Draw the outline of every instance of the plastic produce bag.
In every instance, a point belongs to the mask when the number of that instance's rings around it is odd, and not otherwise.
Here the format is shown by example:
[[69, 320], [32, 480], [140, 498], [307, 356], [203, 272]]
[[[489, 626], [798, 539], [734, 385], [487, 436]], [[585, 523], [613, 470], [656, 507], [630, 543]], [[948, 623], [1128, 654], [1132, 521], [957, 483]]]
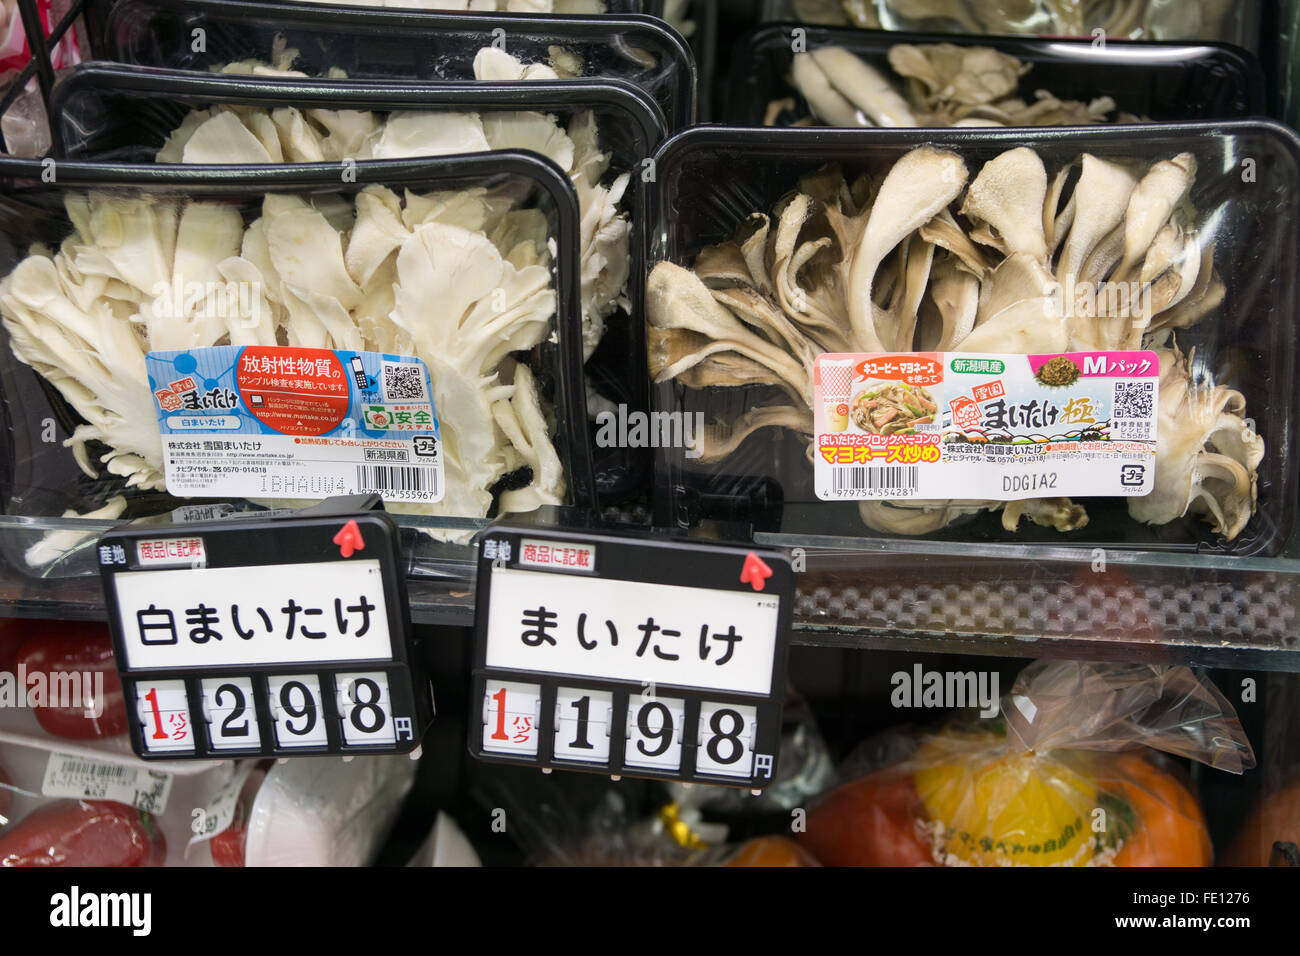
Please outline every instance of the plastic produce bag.
[[122, 802], [105, 799], [52, 799], [41, 795], [41, 770], [47, 759], [42, 751], [9, 745], [0, 748], [0, 867], [69, 866], [123, 867], [163, 865], [167, 857], [167, 841], [158, 816]]
[[244, 863], [248, 866], [362, 866], [371, 862], [384, 841], [413, 783], [417, 763], [405, 756], [371, 756], [345, 762], [338, 757], [297, 758], [269, 769], [248, 811], [244, 844]]
[[1185, 667], [1077, 662], [1036, 662], [1025, 669], [1003, 701], [998, 722], [957, 720], [939, 732], [917, 736], [910, 757], [875, 769], [830, 792], [811, 811], [802, 843], [827, 865], [1020, 865], [1209, 866], [1213, 855], [1203, 814], [1189, 787], [1141, 747], [1191, 759], [1236, 774], [1254, 766], [1253, 752], [1230, 703], [1214, 686]]

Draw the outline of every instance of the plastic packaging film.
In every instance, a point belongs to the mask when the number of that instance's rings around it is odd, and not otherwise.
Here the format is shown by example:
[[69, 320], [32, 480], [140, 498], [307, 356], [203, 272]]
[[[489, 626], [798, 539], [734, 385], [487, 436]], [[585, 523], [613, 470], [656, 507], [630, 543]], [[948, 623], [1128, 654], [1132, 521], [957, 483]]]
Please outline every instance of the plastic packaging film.
[[416, 763], [405, 756], [386, 757], [359, 757], [347, 762], [337, 758], [299, 758], [272, 766], [253, 803], [247, 825], [246, 866], [361, 866], [370, 862], [387, 834], [414, 780]]
[[1026, 668], [1003, 701], [1000, 721], [955, 718], [940, 732], [895, 734], [873, 744], [874, 757], [850, 757], [844, 772], [850, 779], [813, 804], [801, 842], [826, 865], [930, 865], [1209, 866], [1214, 858], [1204, 814], [1184, 778], [1150, 750], [1176, 754], [1237, 774], [1254, 767], [1253, 752], [1231, 706], [1210, 682], [1187, 669], [1138, 665], [1040, 661]]
[[[660, 520], [686, 528], [707, 517], [751, 520], [760, 531], [840, 539], [864, 536], [853, 529], [852, 504], [819, 500], [811, 487], [812, 359], [827, 352], [892, 353], [945, 348], [943, 329], [967, 330], [956, 341], [997, 352], [1003, 339], [976, 308], [974, 335], [963, 322], [962, 278], [948, 284], [943, 266], [926, 275], [928, 239], [977, 271], [1000, 262], [1009, 245], [985, 259], [987, 242], [1003, 243], [954, 217], [990, 215], [1011, 230], [1019, 213], [984, 202], [995, 178], [1016, 163], [1042, 168], [1048, 205], [1076, 195], [1061, 216], [1055, 205], [1027, 230], [1053, 233], [1043, 294], [1060, 296], [1069, 321], [1065, 335], [1023, 341], [1029, 352], [1055, 353], [1102, 342], [1082, 327], [1110, 315], [1079, 304], [1085, 273], [1098, 291], [1124, 285], [1124, 258], [1141, 259], [1138, 221], [1150, 191], [1125, 186], [1185, 164], [1184, 190], [1176, 202], [1194, 234], [1203, 289], [1184, 275], [1184, 309], [1160, 319], [1156, 305], [1131, 346], [1165, 348], [1171, 360], [1160, 406], [1184, 400], [1196, 407], [1242, 408], [1243, 441], [1251, 446], [1241, 502], [1253, 501], [1231, 522], [1193, 518], [1220, 491], [1194, 481], [1185, 499], [1178, 462], [1166, 457], [1154, 469], [1164, 490], [1125, 502], [1099, 498], [1078, 509], [1061, 497], [1044, 512], [1031, 503], [1006, 507], [1001, 524], [973, 516], [994, 505], [971, 501], [864, 500], [858, 503], [863, 523], [882, 534], [943, 540], [1041, 543], [1277, 555], [1291, 534], [1286, 502], [1294, 485], [1293, 416], [1263, 416], [1288, 369], [1257, 377], [1251, 364], [1233, 360], [1254, 351], [1265, 364], [1288, 348], [1296, 292], [1279, 256], [1290, 228], [1277, 216], [1288, 188], [1257, 190], [1259, 166], [1276, 185], [1297, 173], [1295, 136], [1274, 123], [1239, 121], [1230, 124], [1093, 128], [1025, 134], [993, 130], [911, 131], [693, 130], [664, 144], [652, 198], [656, 242], [647, 289], [650, 359], [656, 409], [704, 419], [703, 440], [690, 452], [661, 448]], [[1119, 170], [1116, 235], [1134, 247], [1111, 258], [1083, 234], [1100, 222], [1085, 205], [1102, 170]], [[1265, 261], [1247, 252], [1239, 237], [1268, 222]], [[910, 212], [865, 223], [878, 188], [881, 200]], [[1171, 419], [1161, 427], [1156, 453], [1183, 446]], [[1263, 294], [1275, 310], [1264, 324], [1248, 320]], [[905, 282], [892, 283], [909, 249], [919, 254]], [[1089, 169], [1082, 193], [1071, 192], [1081, 153]], [[1238, 446], [1224, 434], [1220, 442], [1188, 446], [1205, 453]], [[872, 306], [859, 305], [862, 281], [878, 292]], [[1188, 369], [1200, 384], [1187, 391], [1177, 384]], [[921, 319], [910, 324], [903, 305], [917, 302]], [[748, 334], [737, 316], [771, 333]], [[955, 173], [950, 184], [938, 168], [950, 162]], [[1157, 261], [1147, 256], [1143, 267], [1153, 276]]]

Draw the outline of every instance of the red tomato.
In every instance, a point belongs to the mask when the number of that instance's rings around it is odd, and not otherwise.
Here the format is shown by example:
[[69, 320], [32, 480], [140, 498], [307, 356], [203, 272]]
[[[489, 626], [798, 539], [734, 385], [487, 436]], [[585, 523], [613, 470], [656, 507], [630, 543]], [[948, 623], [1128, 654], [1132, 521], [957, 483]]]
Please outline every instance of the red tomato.
[[[99, 623], [34, 621], [28, 624], [28, 637], [19, 650], [18, 664], [26, 669], [28, 693], [34, 688], [33, 675], [42, 674], [46, 699], [34, 710], [42, 729], [55, 736], [78, 740], [116, 736], [128, 731], [128, 716], [107, 627]], [[69, 705], [53, 706], [57, 688], [66, 687], [68, 675], [78, 674], [76, 686], [81, 688], [81, 701], [67, 701]], [[97, 675], [102, 675], [102, 713], [98, 718], [86, 715], [87, 702], [96, 691]], [[60, 680], [51, 679], [55, 674], [62, 675]]]
[[0, 620], [0, 673], [15, 673], [19, 648], [22, 642], [28, 635], [33, 622], [17, 619], [5, 618]]
[[886, 769], [845, 784], [830, 792], [809, 814], [806, 831], [798, 839], [823, 864], [829, 866], [903, 866], [934, 865], [931, 851], [918, 836], [915, 823], [926, 819], [925, 809], [916, 791], [910, 771]]
[[0, 834], [0, 867], [39, 866], [133, 867], [162, 865], [166, 857], [165, 839], [155, 819], [149, 814], [124, 804], [106, 801], [61, 800], [43, 806]]
[[10, 787], [11, 781], [3, 767], [0, 767], [0, 829], [8, 823], [9, 813], [12, 806], [13, 793]]

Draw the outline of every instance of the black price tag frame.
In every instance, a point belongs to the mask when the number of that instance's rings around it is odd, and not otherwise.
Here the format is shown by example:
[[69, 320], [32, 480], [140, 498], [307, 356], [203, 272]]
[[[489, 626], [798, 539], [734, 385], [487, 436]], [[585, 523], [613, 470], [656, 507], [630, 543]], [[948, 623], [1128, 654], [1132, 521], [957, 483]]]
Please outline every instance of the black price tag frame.
[[[99, 541], [100, 570], [114, 651], [128, 711], [132, 750], [144, 760], [231, 759], [257, 756], [276, 757], [410, 753], [418, 747], [434, 715], [431, 686], [417, 654], [413, 656], [403, 560], [396, 523], [382, 510], [346, 510], [373, 507], [378, 497], [354, 496], [343, 500], [344, 511], [332, 500], [296, 515], [259, 519], [246, 517], [108, 531]], [[379, 561], [392, 657], [292, 663], [202, 664], [166, 668], [129, 666], [115, 579], [116, 573], [184, 570], [184, 562], [152, 567], [140, 564], [137, 545], [142, 541], [202, 538], [204, 550], [203, 569], [264, 567], [271, 574], [278, 565], [345, 562], [334, 539], [349, 521], [355, 521], [365, 547], [352, 555], [358, 561]], [[411, 738], [373, 743], [345, 743], [334, 675], [359, 672], [382, 673], [387, 677], [390, 721], [394, 713], [411, 716]], [[138, 714], [137, 682], [184, 681], [194, 744], [193, 750], [149, 750]], [[214, 748], [204, 711], [200, 682], [225, 677], [251, 680], [254, 701], [248, 702], [257, 720], [258, 743], [245, 748]], [[325, 744], [285, 747], [277, 743], [267, 681], [273, 678], [311, 676], [318, 679], [320, 697], [316, 720], [324, 720]], [[105, 563], [102, 548], [121, 547], [126, 563]], [[225, 640], [240, 640], [235, 634], [226, 634]]]
[[[656, 537], [642, 532], [567, 532], [540, 524], [534, 526], [501, 522], [480, 533], [476, 594], [475, 634], [469, 748], [475, 759], [512, 765], [725, 786], [761, 791], [774, 780], [781, 739], [795, 579], [788, 554], [747, 544]], [[675, 771], [628, 765], [626, 758], [628, 715], [630, 699], [643, 696], [649, 681], [607, 679], [526, 669], [489, 668], [486, 660], [494, 568], [580, 577], [716, 590], [773, 597], [779, 602], [770, 687], [765, 695], [653, 682], [653, 697], [684, 701], [681, 763]], [[772, 756], [766, 771], [756, 765], [748, 778], [698, 770], [699, 715], [703, 704], [752, 706], [757, 711], [753, 753]], [[600, 764], [555, 756], [557, 691], [561, 688], [611, 693], [610, 759]], [[531, 684], [540, 686], [536, 755], [514, 754], [483, 749], [487, 685], [496, 682]], [[520, 563], [523, 539], [561, 546], [575, 545], [595, 548], [595, 571], [539, 567]], [[761, 592], [739, 579], [746, 557], [753, 554], [772, 571]], [[510, 547], [509, 559], [488, 556], [503, 543]], [[484, 547], [489, 542], [498, 542], [496, 549]]]

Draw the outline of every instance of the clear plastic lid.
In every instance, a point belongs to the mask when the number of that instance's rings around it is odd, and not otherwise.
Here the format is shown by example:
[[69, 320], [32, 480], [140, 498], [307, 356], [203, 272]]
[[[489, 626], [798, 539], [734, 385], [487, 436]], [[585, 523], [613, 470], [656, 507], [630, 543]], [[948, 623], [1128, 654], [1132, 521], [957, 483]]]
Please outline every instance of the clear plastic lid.
[[[92, 546], [106, 523], [134, 519], [164, 522], [191, 504], [225, 504], [224, 512], [285, 505], [286, 501], [173, 498], [164, 491], [153, 394], [124, 368], [143, 376], [143, 351], [159, 346], [129, 316], [148, 304], [154, 270], [169, 284], [177, 251], [183, 253], [185, 213], [220, 219], [232, 243], [261, 217], [288, 212], [336, 236], [359, 222], [358, 195], [368, 216], [396, 206], [395, 227], [405, 234], [404, 210], [423, 243], [448, 230], [471, 244], [490, 243], [489, 232], [511, 247], [511, 267], [538, 280], [499, 286], [520, 301], [498, 303], [519, 322], [504, 339], [457, 334], [459, 346], [492, 345], [483, 386], [500, 389], [518, 426], [510, 430], [474, 377], [433, 385], [445, 454], [446, 495], [435, 505], [389, 503], [447, 589], [463, 588], [473, 551], [462, 542], [498, 508], [527, 510], [550, 497], [591, 508], [592, 489], [579, 322], [576, 200], [569, 179], [548, 160], [530, 153], [503, 151], [440, 158], [436, 166], [417, 160], [355, 163], [341, 176], [339, 164], [233, 167], [0, 162], [5, 335], [0, 371], [6, 449], [2, 475], [5, 561], [26, 584], [16, 599], [38, 601], [62, 580], [96, 575]], [[440, 377], [463, 373], [441, 353]], [[96, 285], [95, 271], [130, 276]], [[54, 282], [23, 283], [53, 268]], [[186, 348], [225, 343], [228, 334], [211, 342], [187, 341]], [[78, 601], [76, 584], [54, 598]], [[361, 322], [364, 294], [347, 321]], [[275, 344], [292, 334], [277, 327]], [[476, 352], [455, 360], [468, 367]], [[375, 341], [373, 351], [392, 351]]]
[[1142, 0], [1121, 5], [1095, 0], [1062, 4], [1039, 0], [1010, 9], [1003, 5], [971, 0], [954, 0], [944, 3], [927, 3], [914, 0], [760, 0], [760, 15], [763, 20], [797, 21], [812, 24], [891, 30], [920, 30], [945, 33], [1117, 37], [1148, 40], [1222, 40], [1257, 49], [1264, 4], [1258, 0], [1187, 0], [1177, 3]]
[[[657, 520], [670, 526], [693, 527], [706, 519], [743, 521], [763, 536], [800, 537], [838, 547], [878, 548], [917, 539], [963, 554], [973, 545], [1027, 549], [1120, 549], [1197, 554], [1291, 556], [1296, 491], [1295, 370], [1297, 139], [1292, 131], [1266, 120], [1222, 123], [1042, 130], [775, 130], [699, 128], [677, 136], [660, 149], [651, 200], [651, 270], [647, 290], [650, 330], [682, 326], [651, 345], [654, 409], [703, 423], [709, 453], [689, 455], [683, 446], [657, 451]], [[1201, 395], [1241, 401], [1235, 432], [1265, 454], [1253, 467], [1254, 512], [1229, 534], [1191, 513], [1153, 516], [1127, 507], [1145, 498], [1080, 498], [1088, 523], [1063, 531], [1024, 518], [1017, 524], [964, 502], [924, 503], [926, 511], [861, 509], [858, 502], [822, 501], [814, 491], [808, 432], [798, 425], [812, 410], [791, 399], [792, 390], [775, 387], [767, 367], [795, 374], [804, 364], [744, 308], [745, 297], [763, 293], [760, 276], [741, 277], [726, 253], [734, 236], [747, 244], [763, 221], [771, 222], [769, 241], [828, 245], [795, 284], [830, 281], [825, 267], [843, 253], [821, 218], [828, 194], [867, 173], [874, 189], [899, 160], [923, 146], [958, 159], [972, 181], [989, 160], [1025, 146], [1043, 162], [1049, 182], [1087, 153], [1094, 171], [1123, 167], [1139, 178], [1161, 161], [1178, 159], [1195, 172], [1187, 197], [1200, 252], [1213, 258], [1199, 312], [1174, 332], [1192, 411], [1171, 414], [1160, 435], [1166, 449], [1181, 447]], [[1213, 460], [1196, 458], [1188, 472], [1170, 465], [1169, 477], [1187, 478], [1190, 503], [1196, 493], [1226, 494], [1213, 480]], [[702, 321], [730, 287], [745, 319], [730, 332]], [[790, 236], [776, 223], [799, 189], [816, 195], [808, 219]], [[744, 355], [761, 362], [691, 365], [691, 356], [732, 352], [734, 337], [762, 340]], [[967, 188], [954, 181], [953, 226], [970, 229], [959, 210]], [[688, 272], [711, 247], [707, 285]], [[1062, 204], [1075, 188], [1076, 171], [1062, 177]], [[797, 327], [803, 317], [768, 302]], [[761, 273], [781, 258], [770, 246]], [[1123, 210], [1121, 199], [1097, 200]], [[1222, 452], [1236, 448], [1224, 433]]]
[[[727, 120], [734, 125], [882, 126], [915, 124], [949, 126], [964, 122], [993, 120], [993, 125], [1077, 125], [1131, 120], [1180, 121], [1265, 115], [1266, 81], [1259, 59], [1243, 49], [1223, 43], [1107, 41], [1104, 45], [1084, 40], [928, 34], [769, 24], [751, 31], [738, 42], [731, 67]], [[895, 120], [885, 107], [898, 101], [882, 93], [872, 70], [906, 101], [907, 120]], [[866, 71], [840, 53], [817, 54], [826, 47], [846, 51], [867, 67]], [[1068, 108], [1046, 106], [1049, 99], [1067, 102]], [[835, 108], [847, 99], [848, 115]], [[816, 88], [825, 81], [831, 90]]]
[[[299, 119], [315, 132], [307, 146], [349, 151], [326, 159], [361, 158], [355, 154], [412, 156], [421, 150], [442, 151], [499, 148], [531, 148], [557, 161], [575, 182], [582, 225], [579, 254], [582, 276], [583, 345], [594, 402], [644, 411], [648, 400], [645, 377], [637, 374], [644, 348], [639, 320], [644, 275], [641, 202], [644, 165], [665, 135], [663, 114], [646, 92], [622, 79], [514, 82], [430, 81], [419, 83], [209, 74], [93, 63], [78, 67], [56, 85], [51, 110], [57, 139], [68, 157], [99, 160], [190, 162], [231, 149], [227, 137], [203, 150], [203, 129], [255, 110], [258, 121], [287, 129]], [[596, 449], [595, 477], [602, 500], [615, 503], [644, 487], [650, 460], [644, 450], [613, 447]], [[427, 116], [454, 113], [446, 134], [439, 134]], [[335, 129], [347, 125], [340, 134], [361, 128], [337, 147]], [[182, 145], [179, 130], [192, 136]], [[249, 118], [234, 125], [248, 128]]]
[[694, 122], [696, 67], [691, 49], [681, 35], [656, 17], [640, 15], [583, 17], [532, 17], [501, 14], [455, 14], [325, 6], [308, 3], [269, 4], [236, 0], [125, 0], [100, 15], [103, 28], [90, 30], [95, 57], [125, 64], [207, 71], [245, 60], [270, 61], [279, 46], [299, 51], [293, 68], [313, 76], [326, 76], [335, 69], [354, 79], [473, 79], [473, 58], [484, 47], [502, 50], [528, 64], [547, 64], [567, 78], [614, 78], [626, 80], [650, 93], [664, 112], [671, 130]]

